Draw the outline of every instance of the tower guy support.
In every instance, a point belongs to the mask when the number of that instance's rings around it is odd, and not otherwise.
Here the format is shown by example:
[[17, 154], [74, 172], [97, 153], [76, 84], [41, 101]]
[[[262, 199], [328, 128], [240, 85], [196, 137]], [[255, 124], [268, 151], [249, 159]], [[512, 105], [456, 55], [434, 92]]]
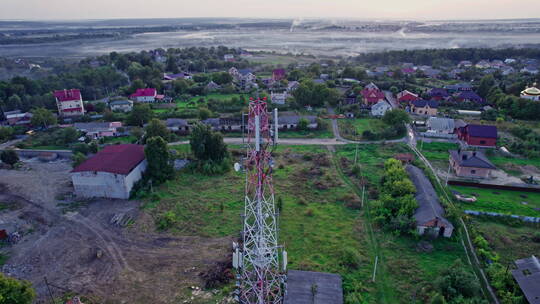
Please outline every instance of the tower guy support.
[[233, 265], [237, 270], [237, 289], [234, 297], [242, 304], [278, 304], [283, 303], [286, 278], [287, 253], [278, 244], [278, 215], [275, 208], [274, 199], [274, 191], [272, 179], [273, 162], [271, 150], [276, 145], [277, 133], [277, 109], [273, 118], [274, 129], [271, 124], [271, 116], [268, 112], [266, 100], [257, 99], [250, 102], [246, 129], [247, 133], [247, 152], [245, 160], [242, 166], [246, 173], [245, 196], [245, 207], [243, 217], [243, 223], [242, 240], [240, 244], [233, 243]]

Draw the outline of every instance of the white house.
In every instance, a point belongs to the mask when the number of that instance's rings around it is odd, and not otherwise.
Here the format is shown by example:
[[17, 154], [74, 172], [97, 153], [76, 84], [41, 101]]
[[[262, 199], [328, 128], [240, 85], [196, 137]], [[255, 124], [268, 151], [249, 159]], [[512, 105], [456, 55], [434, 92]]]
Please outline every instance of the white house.
[[81, 93], [79, 89], [71, 89], [69, 90], [63, 90], [55, 91], [53, 94], [56, 100], [59, 115], [65, 117], [85, 115], [85, 111]]
[[391, 106], [388, 102], [384, 101], [380, 101], [371, 107], [371, 115], [373, 116], [380, 117], [384, 115], [389, 109], [390, 111], [392, 107]]
[[147, 88], [143, 89], [137, 89], [136, 92], [130, 95], [130, 99], [131, 99], [137, 102], [141, 102], [150, 103], [159, 102], [163, 101], [163, 100], [165, 96], [157, 94], [157, 90], [153, 88]]
[[527, 88], [521, 92], [520, 97], [534, 101], [540, 101], [540, 89], [534, 86]]
[[121, 99], [123, 100], [116, 100], [109, 102], [109, 106], [112, 111], [125, 112], [129, 112], [132, 110], [133, 106], [133, 101], [125, 99]]
[[281, 105], [285, 104], [287, 97], [288, 99], [288, 94], [287, 92], [279, 93], [271, 92], [271, 96], [270, 98], [272, 103]]
[[106, 147], [71, 171], [71, 175], [72, 181], [76, 195], [82, 197], [99, 197], [123, 199], [129, 199], [130, 193], [135, 183], [142, 178], [142, 174], [146, 170], [147, 164], [144, 152], [144, 146], [131, 144], [123, 144], [119, 145], [111, 145]]

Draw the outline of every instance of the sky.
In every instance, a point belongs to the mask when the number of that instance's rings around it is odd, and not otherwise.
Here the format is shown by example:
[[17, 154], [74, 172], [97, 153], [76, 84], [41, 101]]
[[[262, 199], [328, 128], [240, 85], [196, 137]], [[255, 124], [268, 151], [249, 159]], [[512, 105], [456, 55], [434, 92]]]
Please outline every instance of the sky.
[[433, 20], [480, 19], [540, 18], [540, 0], [269, 0], [104, 0], [0, 0], [0, 19], [21, 20], [111, 19], [116, 18], [171, 18], [194, 17], [241, 17], [264, 18], [333, 18]]

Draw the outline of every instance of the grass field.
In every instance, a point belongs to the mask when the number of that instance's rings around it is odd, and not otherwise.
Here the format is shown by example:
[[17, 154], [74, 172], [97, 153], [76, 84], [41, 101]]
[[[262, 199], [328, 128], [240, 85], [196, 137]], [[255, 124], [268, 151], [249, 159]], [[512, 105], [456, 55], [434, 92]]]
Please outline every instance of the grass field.
[[384, 122], [380, 119], [370, 118], [363, 118], [361, 119], [342, 119], [338, 120], [341, 135], [345, 138], [353, 140], [367, 140], [364, 138], [362, 138], [362, 133], [368, 130], [377, 133], [383, 130], [385, 126]]
[[469, 196], [473, 195], [477, 197], [477, 201], [473, 203], [460, 202], [462, 209], [491, 212], [494, 212], [511, 215], [512, 214], [516, 215], [540, 217], [540, 193], [524, 193], [526, 192], [498, 190], [469, 187], [457, 186], [451, 186], [450, 189]]
[[[274, 154], [277, 166], [274, 175], [276, 198], [283, 200], [283, 208], [280, 220], [280, 243], [284, 244], [289, 254], [289, 268], [340, 273], [348, 289], [360, 289], [368, 294], [372, 287], [369, 281], [373, 261], [365, 244], [364, 235], [361, 231], [363, 225], [357, 211], [347, 208], [344, 204], [349, 200], [357, 200], [350, 188], [342, 183], [335, 169], [328, 160], [330, 156], [328, 151], [322, 147], [304, 146], [285, 147], [280, 146]], [[174, 180], [162, 185], [156, 193], [160, 199], [146, 202], [144, 209], [157, 219], [168, 212], [174, 214], [174, 222], [168, 230], [181, 235], [196, 235], [210, 237], [237, 236], [242, 227], [240, 215], [243, 211], [244, 182], [245, 174], [230, 172], [222, 176], [206, 176], [182, 171]], [[358, 266], [351, 268], [342, 261], [351, 251], [358, 259]], [[187, 152], [186, 147], [178, 146], [179, 152]], [[317, 156], [321, 157], [327, 161], [316, 161]]]
[[538, 227], [529, 226], [515, 227], [511, 227], [504, 224], [492, 222], [485, 220], [474, 219], [473, 225], [488, 241], [491, 247], [500, 257], [500, 262], [504, 265], [508, 265], [512, 263], [517, 259], [521, 259], [534, 255], [538, 256], [540, 249], [540, 237]]
[[136, 141], [136, 138], [133, 136], [125, 136], [121, 137], [107, 137], [104, 139], [104, 143], [109, 144], [121, 144], [132, 143]]
[[[421, 298], [426, 287], [437, 278], [441, 271], [451, 266], [456, 259], [460, 259], [466, 264], [465, 253], [457, 237], [449, 239], [439, 239], [429, 242], [434, 246], [434, 250], [430, 252], [418, 252], [417, 247], [419, 240], [413, 237], [398, 236], [388, 231], [384, 231], [374, 227], [371, 241], [374, 253], [379, 257], [380, 267], [377, 274], [377, 288], [374, 295], [375, 303], [419, 303], [423, 301]], [[356, 153], [362, 174], [370, 182], [369, 187], [379, 188], [380, 177], [383, 171], [383, 162], [397, 153], [408, 152], [408, 147], [404, 144], [373, 145], [358, 145], [358, 154], [355, 145], [346, 145], [337, 148], [337, 158], [345, 158], [353, 163]], [[366, 223], [371, 222], [366, 213], [362, 213]]]

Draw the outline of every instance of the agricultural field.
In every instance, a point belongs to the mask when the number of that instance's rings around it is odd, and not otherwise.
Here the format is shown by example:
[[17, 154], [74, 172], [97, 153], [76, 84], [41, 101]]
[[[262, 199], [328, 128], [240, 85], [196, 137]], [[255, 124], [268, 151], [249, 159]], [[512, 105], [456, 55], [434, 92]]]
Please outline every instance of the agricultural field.
[[476, 196], [478, 201], [469, 203], [467, 202], [460, 202], [461, 209], [488, 212], [493, 212], [510, 215], [514, 215], [540, 217], [540, 193], [513, 191], [489, 189], [459, 186], [451, 186], [450, 190], [469, 196]]
[[381, 119], [369, 118], [363, 118], [359, 119], [342, 119], [338, 120], [339, 127], [341, 135], [345, 138], [352, 140], [368, 140], [362, 137], [362, 133], [365, 131], [370, 131], [374, 133], [380, 133], [386, 126]]

